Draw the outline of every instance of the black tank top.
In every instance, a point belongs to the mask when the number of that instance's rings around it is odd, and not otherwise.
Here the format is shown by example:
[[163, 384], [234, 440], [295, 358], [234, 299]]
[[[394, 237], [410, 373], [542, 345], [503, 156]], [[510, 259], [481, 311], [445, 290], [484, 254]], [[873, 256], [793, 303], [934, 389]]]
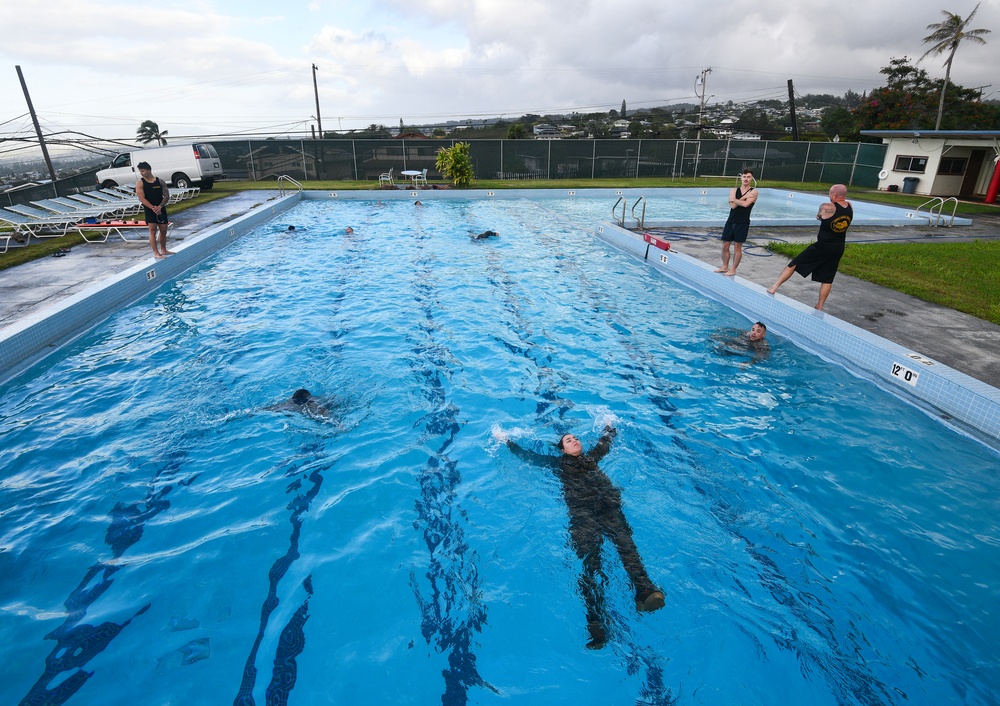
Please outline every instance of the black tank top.
[[140, 179], [142, 186], [144, 199], [154, 206], [160, 206], [163, 200], [163, 185], [157, 176], [151, 184], [144, 179]]
[[[750, 223], [750, 218], [751, 212], [755, 204], [755, 202], [746, 207], [738, 205], [732, 208], [728, 221], [731, 223]], [[738, 187], [735, 194], [737, 199], [741, 199], [745, 195], [741, 190], [741, 187]], [[754, 189], [750, 187], [745, 194], [748, 194]]]
[[846, 238], [846, 233], [853, 219], [853, 209], [851, 205], [843, 206], [835, 203], [835, 212], [830, 218], [821, 220], [821, 224], [819, 230], [817, 238], [817, 242], [844, 242]]

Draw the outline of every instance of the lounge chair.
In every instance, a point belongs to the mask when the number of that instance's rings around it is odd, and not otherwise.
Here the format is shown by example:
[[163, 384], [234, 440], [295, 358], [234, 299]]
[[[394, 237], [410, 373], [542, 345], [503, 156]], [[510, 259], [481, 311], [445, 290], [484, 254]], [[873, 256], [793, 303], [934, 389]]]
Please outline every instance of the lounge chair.
[[93, 208], [98, 207], [106, 209], [107, 215], [117, 215], [122, 217], [128, 215], [138, 213], [142, 208], [137, 200], [119, 199], [115, 199], [104, 194], [104, 198], [93, 195], [89, 192], [85, 194], [72, 194], [65, 197]]
[[60, 215], [73, 216], [78, 218], [101, 217], [114, 214], [109, 214], [107, 209], [100, 207], [90, 207], [83, 204], [68, 199], [66, 203], [59, 199], [43, 199], [45, 200], [31, 201], [32, 205], [44, 210], [48, 216], [55, 215]]
[[[126, 242], [135, 242], [145, 240], [148, 235], [148, 224], [144, 221], [105, 221], [93, 223], [82, 222], [76, 225], [76, 229], [86, 241], [91, 243], [106, 242], [111, 235], [116, 235]], [[168, 233], [172, 226], [172, 222], [168, 226]], [[130, 238], [128, 235], [139, 236]]]
[[77, 219], [66, 215], [58, 216], [54, 214], [50, 217], [38, 218], [27, 216], [5, 208], [0, 208], [0, 223], [5, 223], [13, 227], [15, 234], [22, 234], [39, 238], [60, 237], [65, 235], [72, 230], [76, 230], [75, 226]]
[[387, 173], [383, 173], [379, 175], [379, 183], [380, 187], [384, 185], [394, 186], [393, 177], [393, 168], [391, 168]]

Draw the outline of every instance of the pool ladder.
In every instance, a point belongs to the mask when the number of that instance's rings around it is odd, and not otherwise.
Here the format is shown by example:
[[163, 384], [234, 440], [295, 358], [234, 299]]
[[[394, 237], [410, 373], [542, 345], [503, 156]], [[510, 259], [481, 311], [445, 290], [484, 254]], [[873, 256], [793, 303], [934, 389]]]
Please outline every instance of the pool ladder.
[[[958, 205], [958, 200], [954, 197], [945, 198], [941, 197], [935, 197], [917, 207], [915, 214], [918, 217], [928, 218], [928, 225], [935, 227], [943, 225], [946, 227], [952, 227]], [[946, 218], [943, 214], [944, 207], [949, 202], [953, 203], [951, 215], [947, 219], [947, 223], [945, 223]], [[927, 213], [920, 213], [924, 207], [928, 207]]]
[[[625, 222], [627, 211], [627, 198], [621, 195], [612, 208], [612, 216], [616, 223], [622, 228], [626, 228]], [[631, 209], [631, 216], [636, 222], [636, 228], [640, 229], [644, 229], [644, 224], [646, 201], [645, 196], [640, 196], [633, 205]], [[641, 203], [642, 209], [639, 216], [636, 216], [635, 210]], [[622, 207], [622, 212], [620, 218], [617, 213], [619, 203]]]
[[279, 192], [281, 196], [284, 196], [286, 192], [286, 182], [289, 188], [293, 184], [299, 192], [303, 191], [303, 185], [288, 175], [280, 175], [277, 180], [279, 188]]

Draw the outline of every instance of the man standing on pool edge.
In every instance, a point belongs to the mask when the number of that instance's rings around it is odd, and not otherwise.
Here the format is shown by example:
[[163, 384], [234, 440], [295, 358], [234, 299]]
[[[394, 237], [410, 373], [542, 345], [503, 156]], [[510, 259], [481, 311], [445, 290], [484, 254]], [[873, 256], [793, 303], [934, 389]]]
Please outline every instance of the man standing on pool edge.
[[[169, 193], [166, 185], [159, 178], [152, 175], [151, 166], [146, 162], [141, 162], [136, 166], [141, 176], [136, 185], [136, 196], [144, 208], [146, 222], [149, 228], [149, 240], [156, 259], [162, 259], [174, 253], [167, 249], [167, 232], [169, 222], [166, 207], [169, 200]], [[159, 232], [159, 248], [157, 242], [157, 232]]]
[[624, 567], [636, 590], [636, 606], [639, 611], [650, 612], [662, 608], [665, 603], [664, 594], [650, 580], [632, 537], [632, 530], [622, 510], [621, 492], [597, 464], [609, 451], [617, 430], [608, 425], [594, 448], [585, 453], [578, 438], [572, 434], [564, 434], [556, 445], [562, 452], [561, 457], [539, 454], [522, 448], [507, 438], [505, 443], [519, 457], [534, 464], [552, 468], [561, 483], [569, 515], [570, 540], [574, 550], [583, 563], [583, 571], [579, 580], [579, 588], [586, 604], [588, 627], [591, 639], [586, 646], [591, 649], [600, 649], [606, 644], [604, 590], [601, 580], [601, 548], [605, 535], [615, 544]]
[[767, 290], [769, 294], [775, 294], [780, 286], [797, 270], [803, 278], [811, 273], [813, 281], [821, 282], [818, 302], [814, 308], [821, 311], [829, 294], [845, 247], [846, 233], [853, 219], [853, 208], [846, 198], [847, 192], [846, 186], [837, 183], [829, 189], [830, 202], [822, 204], [816, 217], [821, 223], [817, 237], [817, 241], [790, 261], [773, 285]]
[[[721, 238], [723, 242], [722, 249], [722, 267], [715, 270], [716, 273], [723, 273], [727, 276], [734, 276], [741, 261], [743, 244], [748, 236], [750, 221], [750, 215], [758, 196], [758, 191], [751, 183], [754, 178], [753, 171], [745, 170], [741, 175], [741, 186], [730, 191], [729, 200], [731, 211], [724, 228]], [[731, 242], [735, 244], [732, 267], [729, 267]]]

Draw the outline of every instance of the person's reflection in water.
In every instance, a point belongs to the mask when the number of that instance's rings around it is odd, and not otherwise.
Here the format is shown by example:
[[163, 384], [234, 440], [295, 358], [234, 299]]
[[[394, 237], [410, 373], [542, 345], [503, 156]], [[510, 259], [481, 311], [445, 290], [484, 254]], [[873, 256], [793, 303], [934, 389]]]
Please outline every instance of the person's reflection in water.
[[657, 610], [665, 605], [664, 593], [653, 584], [646, 571], [632, 536], [632, 530], [622, 510], [621, 492], [597, 464], [609, 451], [617, 430], [608, 425], [596, 445], [585, 454], [580, 440], [573, 434], [564, 434], [556, 445], [563, 453], [558, 457], [526, 450], [507, 438], [500, 439], [519, 457], [533, 464], [552, 468], [560, 481], [569, 514], [569, 529], [571, 545], [583, 564], [583, 571], [579, 580], [579, 588], [586, 604], [588, 627], [591, 639], [587, 644], [587, 648], [600, 649], [607, 642], [604, 589], [602, 581], [601, 548], [605, 536], [614, 543], [626, 571], [636, 591], [635, 597], [637, 609], [646, 612]]

